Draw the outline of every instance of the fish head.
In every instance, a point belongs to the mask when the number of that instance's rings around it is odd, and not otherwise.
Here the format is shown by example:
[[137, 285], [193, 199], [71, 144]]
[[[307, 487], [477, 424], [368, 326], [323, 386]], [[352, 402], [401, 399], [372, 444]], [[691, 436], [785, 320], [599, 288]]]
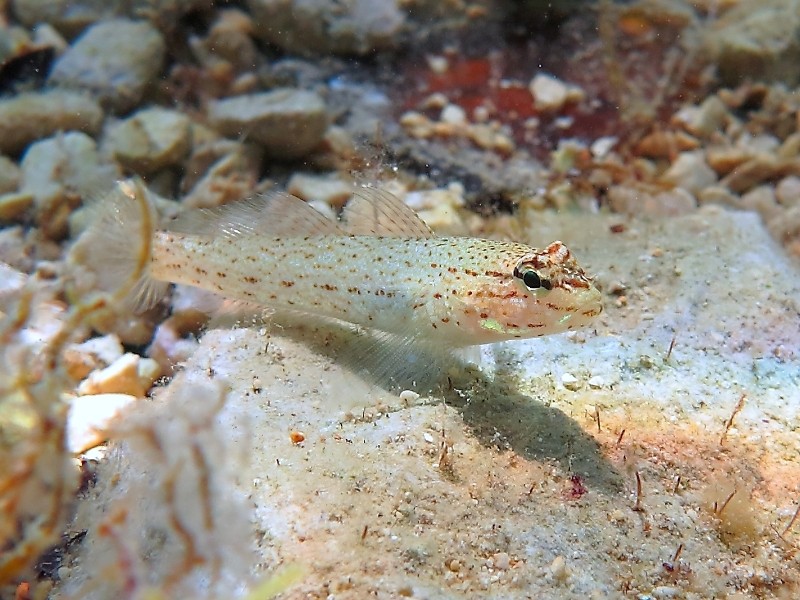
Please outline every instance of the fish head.
[[487, 281], [471, 302], [477, 319], [473, 321], [476, 337], [486, 340], [480, 343], [544, 336], [576, 329], [590, 324], [603, 310], [602, 297], [600, 292], [563, 243], [557, 240], [542, 250], [524, 247], [504, 261], [502, 268], [491, 281]]

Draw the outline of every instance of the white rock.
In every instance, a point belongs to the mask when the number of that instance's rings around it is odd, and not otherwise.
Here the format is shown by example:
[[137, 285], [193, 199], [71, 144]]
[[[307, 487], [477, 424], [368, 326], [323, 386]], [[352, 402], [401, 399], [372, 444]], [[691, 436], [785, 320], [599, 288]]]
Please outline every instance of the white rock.
[[584, 95], [583, 91], [575, 86], [571, 86], [551, 75], [544, 73], [538, 73], [529, 84], [529, 89], [534, 97], [534, 105], [537, 110], [550, 111], [556, 111], [562, 108], [567, 102], [580, 100]]
[[575, 391], [581, 388], [581, 383], [575, 376], [570, 373], [562, 373], [560, 380], [562, 386], [572, 391]]
[[155, 360], [141, 357], [135, 354], [127, 353], [106, 368], [92, 372], [78, 387], [78, 393], [82, 395], [120, 393], [140, 397], [145, 395], [160, 374], [160, 367]]
[[694, 195], [682, 187], [677, 187], [668, 191], [660, 192], [646, 200], [642, 207], [642, 213], [653, 216], [675, 216], [689, 212], [695, 209], [698, 203]]
[[594, 158], [602, 158], [608, 155], [612, 148], [616, 145], [618, 138], [613, 136], [607, 136], [596, 139], [590, 146], [590, 150]]
[[696, 195], [704, 189], [717, 183], [717, 175], [706, 162], [703, 151], [698, 150], [680, 153], [677, 158], [663, 175], [662, 180], [683, 188]]
[[4, 263], [0, 262], [0, 301], [10, 296], [22, 289], [28, 279], [27, 275], [12, 267]]
[[777, 185], [775, 191], [776, 198], [780, 204], [788, 207], [793, 206], [800, 205], [800, 177], [792, 175], [781, 180]]
[[507, 552], [500, 552], [493, 555], [493, 562], [495, 569], [506, 570], [510, 568], [510, 558]]
[[104, 368], [111, 364], [122, 356], [124, 351], [119, 339], [114, 333], [102, 336], [94, 337], [81, 343], [68, 345], [64, 352], [64, 363], [70, 375], [77, 379], [86, 377], [92, 371]]
[[458, 185], [450, 185], [447, 189], [421, 190], [409, 192], [405, 195], [404, 202], [412, 209], [417, 212], [428, 210], [432, 210], [439, 206], [444, 205], [453, 208], [459, 208], [465, 206], [465, 201], [463, 197], [464, 191], [463, 187]]
[[328, 175], [320, 175], [301, 173], [295, 173], [290, 179], [287, 185], [287, 191], [307, 201], [318, 200], [323, 202], [332, 207], [342, 207], [353, 194], [353, 184], [342, 179], [335, 173]]
[[443, 122], [455, 125], [461, 125], [467, 123], [466, 112], [460, 106], [453, 104], [448, 104], [443, 109], [440, 116], [440, 120]]
[[429, 67], [434, 73], [439, 74], [444, 74], [449, 68], [449, 61], [446, 56], [438, 55], [429, 55], [426, 57], [426, 61]]
[[594, 389], [599, 389], [604, 388], [606, 384], [605, 380], [602, 376], [596, 375], [589, 378], [587, 382], [589, 386]]
[[78, 396], [70, 400], [67, 420], [67, 446], [72, 453], [79, 454], [103, 442], [104, 438], [102, 432], [121, 411], [138, 399], [133, 395], [114, 393]]
[[443, 204], [428, 210], [419, 211], [418, 215], [431, 229], [440, 234], [447, 235], [465, 235], [465, 225], [463, 220], [457, 211], [451, 206]]
[[546, 74], [538, 73], [529, 84], [529, 88], [534, 97], [534, 106], [540, 110], [557, 110], [561, 108], [566, 101], [567, 95], [567, 87], [565, 83], [554, 77]]
[[399, 398], [402, 402], [407, 403], [413, 402], [417, 400], [421, 395], [411, 390], [405, 390], [400, 393]]

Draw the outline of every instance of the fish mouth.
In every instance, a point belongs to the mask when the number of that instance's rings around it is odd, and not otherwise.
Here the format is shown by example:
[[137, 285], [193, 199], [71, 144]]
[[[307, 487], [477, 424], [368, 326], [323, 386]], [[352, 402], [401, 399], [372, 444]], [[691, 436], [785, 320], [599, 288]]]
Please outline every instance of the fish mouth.
[[596, 288], [592, 287], [586, 294], [577, 312], [587, 320], [598, 316], [603, 312], [604, 308], [600, 291]]
[[587, 306], [582, 307], [581, 311], [580, 311], [583, 316], [587, 318], [593, 318], [599, 315], [603, 312], [603, 307], [602, 303], [597, 302]]

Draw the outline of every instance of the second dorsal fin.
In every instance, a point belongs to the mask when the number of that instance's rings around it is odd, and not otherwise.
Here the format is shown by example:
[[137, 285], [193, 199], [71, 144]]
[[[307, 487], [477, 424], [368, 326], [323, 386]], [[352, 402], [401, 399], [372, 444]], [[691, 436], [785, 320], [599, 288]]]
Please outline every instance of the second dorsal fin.
[[236, 237], [248, 235], [263, 235], [279, 237], [298, 237], [345, 234], [336, 222], [329, 219], [299, 198], [284, 192], [270, 192], [253, 198], [238, 201], [214, 208], [191, 210], [183, 213], [175, 220], [167, 224], [167, 229], [198, 235]]
[[344, 226], [347, 232], [352, 235], [372, 235], [382, 237], [430, 238], [435, 237], [430, 229], [413, 210], [391, 193], [371, 187], [363, 187], [354, 192], [354, 196], [347, 204], [344, 209], [343, 216]]

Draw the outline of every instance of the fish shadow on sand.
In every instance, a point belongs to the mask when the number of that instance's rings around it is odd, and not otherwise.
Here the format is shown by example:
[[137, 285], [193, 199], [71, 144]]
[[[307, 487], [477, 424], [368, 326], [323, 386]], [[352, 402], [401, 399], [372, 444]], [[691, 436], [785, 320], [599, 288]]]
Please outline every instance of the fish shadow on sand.
[[311, 324], [312, 328], [291, 326], [280, 333], [301, 342], [317, 353], [330, 357], [371, 385], [388, 390], [412, 389], [419, 392], [430, 391], [433, 398], [441, 397], [446, 404], [457, 409], [474, 436], [487, 448], [509, 448], [530, 461], [556, 463], [567, 474], [579, 474], [588, 488], [607, 495], [616, 495], [624, 489], [622, 476], [605, 455], [599, 443], [573, 419], [560, 410], [546, 405], [543, 400], [520, 393], [514, 373], [499, 367], [491, 377], [461, 360], [456, 356], [419, 345], [398, 348], [398, 341], [384, 336], [376, 339], [354, 332], [346, 326], [326, 323], [324, 336]]

